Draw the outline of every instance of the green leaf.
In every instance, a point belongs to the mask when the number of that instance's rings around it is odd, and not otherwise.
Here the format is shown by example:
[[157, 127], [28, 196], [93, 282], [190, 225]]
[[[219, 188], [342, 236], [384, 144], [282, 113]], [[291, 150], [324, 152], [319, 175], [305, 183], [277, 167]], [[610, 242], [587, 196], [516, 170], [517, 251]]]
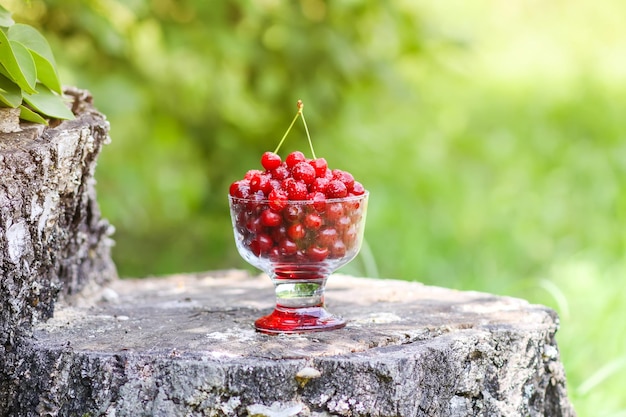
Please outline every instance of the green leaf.
[[63, 119], [73, 119], [74, 115], [68, 107], [62, 96], [56, 94], [47, 87], [39, 83], [37, 86], [37, 93], [33, 94], [23, 93], [25, 102], [27, 103], [36, 111], [52, 118]]
[[[16, 59], [18, 66], [20, 72], [27, 84], [27, 86], [34, 90], [37, 80], [37, 72], [34, 60], [29, 50], [25, 46], [18, 42], [14, 41], [10, 41], [10, 46]], [[23, 90], [28, 91], [28, 90], [25, 86], [21, 86]]]
[[53, 64], [35, 51], [31, 50], [31, 54], [36, 66], [37, 77], [40, 82], [45, 85], [52, 90], [62, 95], [62, 88], [57, 71]]
[[[11, 79], [11, 77], [7, 70], [6, 69], [2, 64], [2, 62], [0, 62], [0, 74], [5, 76], [6, 78]], [[15, 81], [10, 80], [13, 82]]]
[[38, 80], [52, 90], [60, 94], [63, 93], [56, 68], [56, 63], [51, 49], [45, 37], [34, 28], [28, 25], [18, 23], [9, 28], [7, 37], [11, 41], [17, 41], [29, 49], [36, 66], [36, 72]]
[[9, 40], [4, 32], [0, 29], [0, 61], [9, 74], [12, 79], [20, 86], [24, 92], [31, 94], [36, 93], [35, 86], [37, 77], [35, 63], [28, 49], [19, 42]]
[[13, 14], [0, 5], [0, 27], [8, 27], [14, 24], [15, 23], [11, 16]]
[[46, 119], [45, 119], [37, 113], [34, 112], [30, 109], [24, 106], [20, 106], [20, 119], [41, 124], [48, 125], [48, 123]]
[[21, 90], [18, 85], [11, 80], [4, 76], [5, 75], [0, 74], [0, 101], [6, 105], [15, 108], [19, 106], [22, 102], [22, 94]]
[[43, 35], [33, 27], [25, 24], [17, 23], [9, 28], [7, 36], [9, 40], [11, 40], [19, 42], [29, 49], [36, 52], [47, 60], [53, 65], [56, 65], [52, 51], [47, 41]]

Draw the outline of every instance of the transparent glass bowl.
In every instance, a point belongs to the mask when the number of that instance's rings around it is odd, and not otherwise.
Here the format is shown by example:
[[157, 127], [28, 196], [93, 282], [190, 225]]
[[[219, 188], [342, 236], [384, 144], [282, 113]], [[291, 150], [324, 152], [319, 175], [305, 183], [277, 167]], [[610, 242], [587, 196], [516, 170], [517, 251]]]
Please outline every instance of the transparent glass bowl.
[[352, 260], [358, 253], [362, 244], [369, 192], [362, 195], [314, 202], [306, 200], [300, 201], [292, 200], [279, 202], [229, 196], [229, 203], [236, 244], [239, 253], [247, 262], [266, 273], [275, 285], [276, 303], [273, 313], [255, 320], [256, 329], [265, 333], [297, 333], [337, 329], [345, 326], [345, 320], [328, 312], [324, 302], [324, 292], [327, 279], [332, 273]]

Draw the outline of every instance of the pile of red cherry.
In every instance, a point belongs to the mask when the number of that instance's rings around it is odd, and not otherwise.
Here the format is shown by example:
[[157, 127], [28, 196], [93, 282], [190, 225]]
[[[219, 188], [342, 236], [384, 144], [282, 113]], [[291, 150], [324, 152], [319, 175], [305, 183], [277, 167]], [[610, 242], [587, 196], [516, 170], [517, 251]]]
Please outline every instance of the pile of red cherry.
[[235, 215], [235, 231], [241, 236], [243, 245], [258, 257], [265, 257], [273, 261], [321, 262], [326, 259], [338, 259], [357, 249], [360, 220], [363, 214], [362, 200], [366, 190], [349, 172], [336, 169], [330, 170], [325, 158], [307, 159], [302, 152], [296, 151], [289, 154], [283, 162], [277, 153], [265, 152], [260, 162], [265, 170], [249, 170], [242, 179], [230, 185], [231, 206]]

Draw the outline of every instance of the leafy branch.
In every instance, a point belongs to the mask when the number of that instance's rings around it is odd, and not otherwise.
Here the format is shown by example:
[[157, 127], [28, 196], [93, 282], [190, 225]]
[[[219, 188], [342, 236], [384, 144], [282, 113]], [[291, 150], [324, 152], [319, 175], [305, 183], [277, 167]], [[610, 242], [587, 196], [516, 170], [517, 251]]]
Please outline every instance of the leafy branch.
[[0, 5], [0, 107], [20, 108], [20, 119], [37, 123], [47, 124], [46, 118], [63, 119], [74, 119], [73, 114], [64, 101], [55, 60], [47, 40], [34, 28], [25, 24], [15, 23], [10, 12]]

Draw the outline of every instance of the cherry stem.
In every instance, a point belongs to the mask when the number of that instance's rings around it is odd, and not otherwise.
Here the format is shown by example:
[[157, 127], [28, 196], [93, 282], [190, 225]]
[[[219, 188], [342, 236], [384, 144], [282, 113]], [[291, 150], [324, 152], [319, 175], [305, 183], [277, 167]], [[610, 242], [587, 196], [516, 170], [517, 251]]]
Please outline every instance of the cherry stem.
[[275, 154], [278, 153], [279, 150], [290, 131], [295, 123], [298, 117], [300, 116], [300, 112], [297, 112], [295, 116], [287, 130], [283, 136], [274, 152]]
[[302, 116], [302, 119], [311, 151], [313, 158], [317, 159], [315, 154], [307, 125], [304, 117], [303, 110], [304, 105], [302, 100], [298, 100], [297, 105], [298, 112], [296, 114], [290, 125], [280, 141], [274, 152], [274, 153], [278, 153], [279, 150], [299, 116]]
[[304, 106], [301, 100], [299, 100], [298, 103], [298, 111], [302, 118], [302, 122], [303, 122], [307, 137], [312, 155], [313, 159], [317, 159], [314, 151], [311, 139], [306, 121], [304, 115], [303, 110], [303, 106]]

